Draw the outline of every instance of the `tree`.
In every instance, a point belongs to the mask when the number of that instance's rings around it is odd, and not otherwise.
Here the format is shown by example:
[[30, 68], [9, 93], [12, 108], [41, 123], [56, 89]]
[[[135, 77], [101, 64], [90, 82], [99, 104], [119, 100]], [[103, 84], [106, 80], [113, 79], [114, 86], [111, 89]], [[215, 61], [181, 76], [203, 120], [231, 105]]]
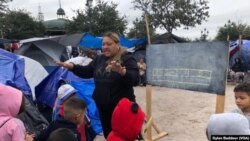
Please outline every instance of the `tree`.
[[217, 40], [226, 41], [227, 39], [228, 34], [230, 38], [230, 40], [235, 40], [239, 38], [239, 35], [242, 35], [242, 38], [245, 38], [250, 39], [250, 26], [246, 24], [238, 23], [238, 24], [235, 22], [231, 22], [229, 19], [228, 21], [224, 26], [220, 27], [215, 39]]
[[88, 8], [85, 12], [81, 10], [77, 10], [76, 12], [77, 16], [73, 17], [73, 21], [68, 24], [67, 28], [68, 32], [90, 32], [95, 35], [100, 35], [104, 33], [104, 32], [111, 31], [115, 32], [119, 34], [124, 34], [124, 32], [126, 28], [127, 23], [125, 19], [125, 16], [121, 17], [119, 17], [119, 13], [116, 9], [118, 5], [112, 2], [105, 2], [101, 0], [98, 0], [96, 6], [92, 8], [93, 7]]
[[19, 10], [17, 11], [8, 11], [4, 16], [0, 17], [0, 24], [1, 22], [0, 29], [4, 30], [3, 31], [3, 33], [5, 38], [14, 39], [22, 39], [29, 38], [37, 36], [43, 36], [45, 32], [45, 28], [43, 24], [43, 23], [35, 21], [28, 13], [23, 10]]
[[177, 28], [182, 26], [186, 29], [188, 29], [188, 27], [193, 27], [198, 24], [199, 25], [209, 17], [209, 13], [208, 11], [209, 7], [207, 5], [208, 1], [206, 0], [194, 1], [196, 0], [135, 0], [133, 1], [135, 9], [139, 9], [149, 14], [153, 23], [154, 27], [159, 27], [165, 29], [168, 33], [172, 33], [173, 29], [177, 29]]
[[0, 15], [1, 15], [7, 11], [8, 10], [8, 6], [5, 4], [11, 1], [13, 0], [0, 0]]
[[[135, 18], [137, 19], [133, 22], [133, 26], [129, 31], [127, 35], [130, 38], [135, 38], [139, 37], [137, 38], [147, 37], [146, 25], [145, 24], [144, 18], [142, 18], [138, 20], [138, 18]], [[150, 34], [151, 38], [154, 34], [155, 36], [155, 31], [152, 25], [149, 25]]]

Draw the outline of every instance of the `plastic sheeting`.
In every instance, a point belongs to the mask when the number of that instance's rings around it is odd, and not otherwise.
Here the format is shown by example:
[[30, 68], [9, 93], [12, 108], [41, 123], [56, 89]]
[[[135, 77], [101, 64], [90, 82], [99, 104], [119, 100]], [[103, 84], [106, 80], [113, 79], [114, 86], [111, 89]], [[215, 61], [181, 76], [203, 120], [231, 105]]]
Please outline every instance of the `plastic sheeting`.
[[0, 49], [0, 83], [2, 83], [16, 88], [20, 90], [26, 95], [31, 97], [32, 93], [29, 85], [25, 77], [24, 72], [25, 72], [24, 59], [12, 53], [6, 51], [2, 49]]
[[[101, 49], [102, 47], [102, 37], [95, 37], [92, 35], [88, 33], [85, 33], [83, 37], [80, 42], [80, 46], [82, 47], [94, 49]], [[132, 41], [128, 39], [123, 36], [118, 37], [120, 38], [120, 43], [122, 47], [129, 48], [133, 47], [142, 43], [146, 40], [144, 39], [137, 39]]]
[[84, 100], [87, 106], [87, 114], [91, 121], [91, 125], [96, 134], [100, 134], [102, 132], [102, 128], [101, 123], [99, 117], [99, 113], [95, 103], [92, 97], [93, 92], [95, 87], [94, 81], [92, 80], [89, 81], [73, 82], [71, 84], [77, 91], [78, 89], [77, 96], [80, 98]]
[[80, 46], [83, 47], [94, 49], [101, 49], [102, 45], [102, 39], [100, 38], [95, 37], [92, 35], [88, 33], [86, 33], [83, 37], [80, 42]]
[[[87, 106], [87, 114], [91, 121], [91, 125], [96, 134], [100, 134], [102, 131], [101, 124], [98, 113], [98, 110], [93, 99], [92, 100], [92, 95], [95, 87], [93, 79], [84, 79], [80, 78], [69, 71], [68, 70], [61, 67], [57, 67], [54, 71], [47, 76], [35, 89], [37, 101], [39, 103], [45, 104], [51, 108], [53, 108], [57, 95], [57, 91], [60, 85], [60, 81], [64, 81], [70, 84], [78, 90], [77, 95], [78, 96], [86, 102]], [[78, 58], [73, 58], [67, 61], [68, 62], [72, 62], [76, 64], [86, 65], [92, 60], [88, 58], [84, 57], [76, 57]]]

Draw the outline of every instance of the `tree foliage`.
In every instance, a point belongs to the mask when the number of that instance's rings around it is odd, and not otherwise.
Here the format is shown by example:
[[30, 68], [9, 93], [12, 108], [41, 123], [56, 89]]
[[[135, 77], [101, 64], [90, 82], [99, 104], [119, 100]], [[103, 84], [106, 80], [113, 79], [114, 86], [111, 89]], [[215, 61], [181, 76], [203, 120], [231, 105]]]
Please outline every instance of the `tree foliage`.
[[231, 40], [235, 40], [239, 38], [239, 35], [242, 35], [242, 38], [246, 39], [250, 39], [250, 27], [249, 25], [240, 23], [232, 22], [229, 20], [228, 21], [224, 26], [220, 27], [215, 39], [217, 40], [226, 41], [227, 39], [228, 34], [230, 39]]
[[92, 7], [89, 7], [86, 11], [78, 10], [76, 12], [76, 17], [73, 17], [73, 21], [68, 24], [67, 28], [68, 32], [90, 32], [95, 35], [100, 35], [104, 33], [104, 32], [111, 31], [121, 34], [123, 34], [126, 28], [127, 23], [125, 19], [125, 16], [121, 17], [119, 17], [119, 13], [116, 9], [118, 5], [112, 2], [105, 2], [101, 0], [98, 0], [96, 6]]
[[0, 17], [0, 24], [1, 22], [0, 28], [3, 32], [4, 38], [13, 39], [22, 39], [34, 37], [39, 36], [43, 36], [45, 32], [45, 28], [43, 24], [40, 22], [35, 21], [28, 13], [23, 10], [19, 10], [17, 11], [8, 11], [4, 16]]
[[8, 10], [8, 6], [6, 4], [11, 1], [13, 0], [0, 0], [0, 14], [2, 14]]
[[149, 14], [155, 27], [159, 27], [165, 29], [168, 33], [172, 33], [173, 29], [176, 29], [182, 26], [186, 29], [188, 29], [188, 27], [193, 27], [198, 24], [199, 25], [209, 17], [209, 13], [208, 10], [209, 8], [207, 4], [209, 2], [206, 0], [198, 0], [200, 1], [192, 0], [135, 0], [133, 1], [135, 9], [139, 9]]
[[[146, 25], [145, 22], [144, 18], [138, 19], [137, 17], [136, 19], [133, 23], [133, 26], [129, 31], [127, 35], [130, 38], [138, 38], [147, 37]], [[149, 28], [150, 36], [151, 38], [154, 34], [155, 36], [155, 31], [152, 25], [150, 23]]]

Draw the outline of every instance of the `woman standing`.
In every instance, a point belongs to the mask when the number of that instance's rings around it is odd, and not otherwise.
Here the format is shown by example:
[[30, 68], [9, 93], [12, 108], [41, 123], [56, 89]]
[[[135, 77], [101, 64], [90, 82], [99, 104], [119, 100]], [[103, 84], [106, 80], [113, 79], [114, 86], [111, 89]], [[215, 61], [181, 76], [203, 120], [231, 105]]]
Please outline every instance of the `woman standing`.
[[74, 65], [73, 63], [55, 62], [59, 65], [67, 68], [80, 77], [85, 78], [89, 78], [93, 77], [96, 85], [93, 95], [93, 98], [98, 108], [103, 130], [106, 139], [111, 130], [111, 120], [113, 111], [119, 100], [123, 98], [127, 98], [132, 101], [135, 101], [133, 86], [138, 84], [139, 77], [139, 73], [136, 60], [132, 57], [133, 56], [121, 47], [118, 35], [109, 31], [108, 33], [104, 34], [103, 38], [102, 45], [103, 54], [96, 56], [92, 62], [87, 66]]

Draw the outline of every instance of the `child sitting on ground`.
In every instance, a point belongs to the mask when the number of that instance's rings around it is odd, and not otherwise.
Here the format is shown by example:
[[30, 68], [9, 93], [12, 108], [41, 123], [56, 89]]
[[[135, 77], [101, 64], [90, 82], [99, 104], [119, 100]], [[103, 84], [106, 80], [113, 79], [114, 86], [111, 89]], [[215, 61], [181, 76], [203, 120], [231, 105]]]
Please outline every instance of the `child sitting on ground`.
[[42, 132], [38, 137], [37, 140], [40, 141], [46, 141], [50, 134], [50, 133], [59, 128], [65, 128], [69, 129], [77, 136], [77, 140], [80, 141], [81, 139], [80, 133], [77, 130], [77, 125], [85, 123], [84, 122], [84, 117], [86, 110], [86, 104], [80, 99], [76, 97], [72, 97], [65, 101], [63, 105], [64, 105], [63, 113], [64, 113], [63, 117], [58, 117], [58, 119], [52, 122], [47, 129]]
[[234, 88], [235, 98], [235, 102], [238, 107], [238, 108], [233, 110], [232, 112], [234, 113], [238, 113], [244, 115], [248, 120], [250, 126], [250, 83], [242, 83], [238, 85]]
[[1, 102], [0, 111], [0, 140], [3, 141], [33, 141], [33, 137], [31, 135], [27, 134], [24, 125], [22, 121], [16, 118], [18, 114], [22, 113], [25, 109], [25, 100], [24, 96], [21, 91], [6, 85], [0, 84], [0, 104]]
[[250, 135], [250, 133], [248, 121], [244, 116], [237, 113], [222, 113], [220, 114], [213, 114], [210, 118], [208, 122], [208, 124], [206, 132], [208, 140], [211, 141], [212, 139], [212, 135]]
[[77, 139], [74, 133], [70, 130], [66, 128], [60, 128], [56, 130], [51, 133], [47, 141], [77, 141]]

